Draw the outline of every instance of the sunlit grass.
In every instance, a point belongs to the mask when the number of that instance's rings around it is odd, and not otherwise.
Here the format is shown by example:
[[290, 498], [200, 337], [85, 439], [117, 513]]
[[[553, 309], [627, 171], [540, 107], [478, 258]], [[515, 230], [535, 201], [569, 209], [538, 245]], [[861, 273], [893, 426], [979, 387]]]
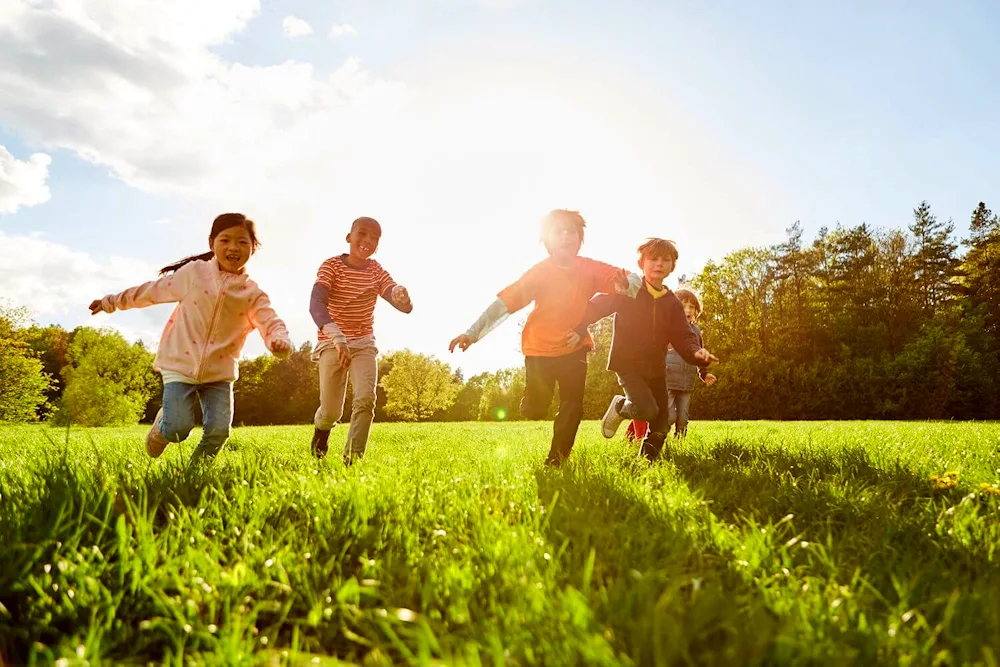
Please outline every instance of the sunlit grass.
[[238, 428], [216, 465], [203, 473], [184, 468], [199, 435], [153, 462], [142, 451], [143, 428], [59, 431], [38, 427], [0, 428], [0, 651], [8, 662], [238, 664], [259, 662], [396, 664], [441, 661], [452, 664], [706, 664], [843, 663], [996, 664], [1000, 643], [1000, 497], [1000, 426], [994, 423], [695, 423], [688, 441], [672, 447], [670, 459], [651, 467], [636, 458], [634, 447], [600, 438], [596, 424], [584, 424], [571, 460], [562, 470], [545, 469], [549, 423], [375, 425], [367, 458], [346, 470], [336, 456], [319, 464], [308, 456], [309, 427]]

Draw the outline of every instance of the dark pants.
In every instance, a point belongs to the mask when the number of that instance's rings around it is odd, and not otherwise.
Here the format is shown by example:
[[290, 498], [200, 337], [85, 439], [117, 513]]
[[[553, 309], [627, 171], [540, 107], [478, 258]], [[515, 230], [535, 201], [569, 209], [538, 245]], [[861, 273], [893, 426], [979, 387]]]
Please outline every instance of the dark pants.
[[520, 405], [522, 416], [530, 420], [540, 420], [546, 417], [557, 383], [559, 387], [560, 404], [554, 423], [552, 442], [546, 464], [558, 465], [570, 455], [583, 414], [583, 403], [587, 371], [587, 350], [581, 350], [574, 353], [557, 357], [525, 356], [525, 392]]
[[648, 429], [640, 450], [641, 454], [654, 461], [660, 454], [669, 429], [670, 419], [669, 400], [665, 377], [651, 378], [630, 374], [623, 375], [619, 374], [618, 379], [625, 393], [626, 401], [620, 411], [623, 418], [649, 422]]

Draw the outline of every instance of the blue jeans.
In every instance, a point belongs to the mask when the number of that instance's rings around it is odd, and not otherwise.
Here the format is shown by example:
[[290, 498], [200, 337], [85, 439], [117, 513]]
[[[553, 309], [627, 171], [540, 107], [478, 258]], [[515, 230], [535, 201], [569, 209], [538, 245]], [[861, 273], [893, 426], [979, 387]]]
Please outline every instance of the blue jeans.
[[669, 390], [669, 421], [666, 430], [669, 434], [671, 424], [675, 426], [675, 436], [680, 437], [686, 435], [689, 419], [689, 409], [691, 398], [691, 392], [687, 391]]
[[196, 401], [200, 401], [203, 425], [203, 437], [192, 457], [192, 463], [212, 460], [222, 448], [230, 434], [233, 410], [233, 387], [230, 381], [217, 382], [197, 385], [178, 382], [169, 382], [164, 385], [163, 398], [163, 415], [159, 424], [160, 431], [166, 440], [178, 443], [186, 439], [195, 425], [195, 409]]

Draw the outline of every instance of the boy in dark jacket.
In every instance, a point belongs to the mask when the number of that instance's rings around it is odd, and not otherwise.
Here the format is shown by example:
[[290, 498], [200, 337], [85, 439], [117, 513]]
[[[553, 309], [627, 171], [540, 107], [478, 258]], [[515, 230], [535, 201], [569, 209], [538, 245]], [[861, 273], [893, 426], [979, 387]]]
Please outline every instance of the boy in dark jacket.
[[700, 338], [690, 326], [680, 300], [662, 283], [675, 267], [678, 253], [672, 241], [650, 238], [638, 248], [639, 264], [644, 276], [644, 285], [635, 299], [612, 294], [601, 294], [591, 300], [582, 321], [570, 335], [570, 339], [584, 336], [589, 325], [610, 314], [615, 313], [612, 343], [607, 368], [616, 373], [625, 395], [613, 398], [602, 421], [602, 433], [605, 438], [613, 438], [623, 419], [650, 421], [650, 427], [639, 452], [651, 461], [659, 456], [667, 434], [670, 413], [666, 379], [665, 354], [671, 345], [684, 360], [693, 365], [706, 367], [717, 358], [701, 346]]

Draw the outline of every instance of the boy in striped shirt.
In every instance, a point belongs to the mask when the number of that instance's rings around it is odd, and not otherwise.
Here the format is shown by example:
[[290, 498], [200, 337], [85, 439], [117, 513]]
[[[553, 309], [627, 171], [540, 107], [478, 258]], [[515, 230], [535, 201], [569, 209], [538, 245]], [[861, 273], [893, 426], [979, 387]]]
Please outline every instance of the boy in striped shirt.
[[350, 376], [353, 393], [350, 425], [343, 453], [345, 464], [349, 465], [364, 454], [374, 413], [378, 378], [373, 320], [376, 297], [381, 296], [401, 312], [411, 313], [412, 306], [407, 290], [401, 286], [371, 257], [376, 251], [381, 235], [381, 226], [371, 217], [360, 217], [354, 221], [346, 238], [351, 252], [325, 260], [320, 266], [310, 299], [310, 313], [319, 330], [318, 343], [312, 356], [319, 364], [320, 386], [320, 405], [315, 415], [311, 450], [316, 457], [323, 458], [328, 450], [328, 439], [332, 428], [343, 416], [347, 381]]

